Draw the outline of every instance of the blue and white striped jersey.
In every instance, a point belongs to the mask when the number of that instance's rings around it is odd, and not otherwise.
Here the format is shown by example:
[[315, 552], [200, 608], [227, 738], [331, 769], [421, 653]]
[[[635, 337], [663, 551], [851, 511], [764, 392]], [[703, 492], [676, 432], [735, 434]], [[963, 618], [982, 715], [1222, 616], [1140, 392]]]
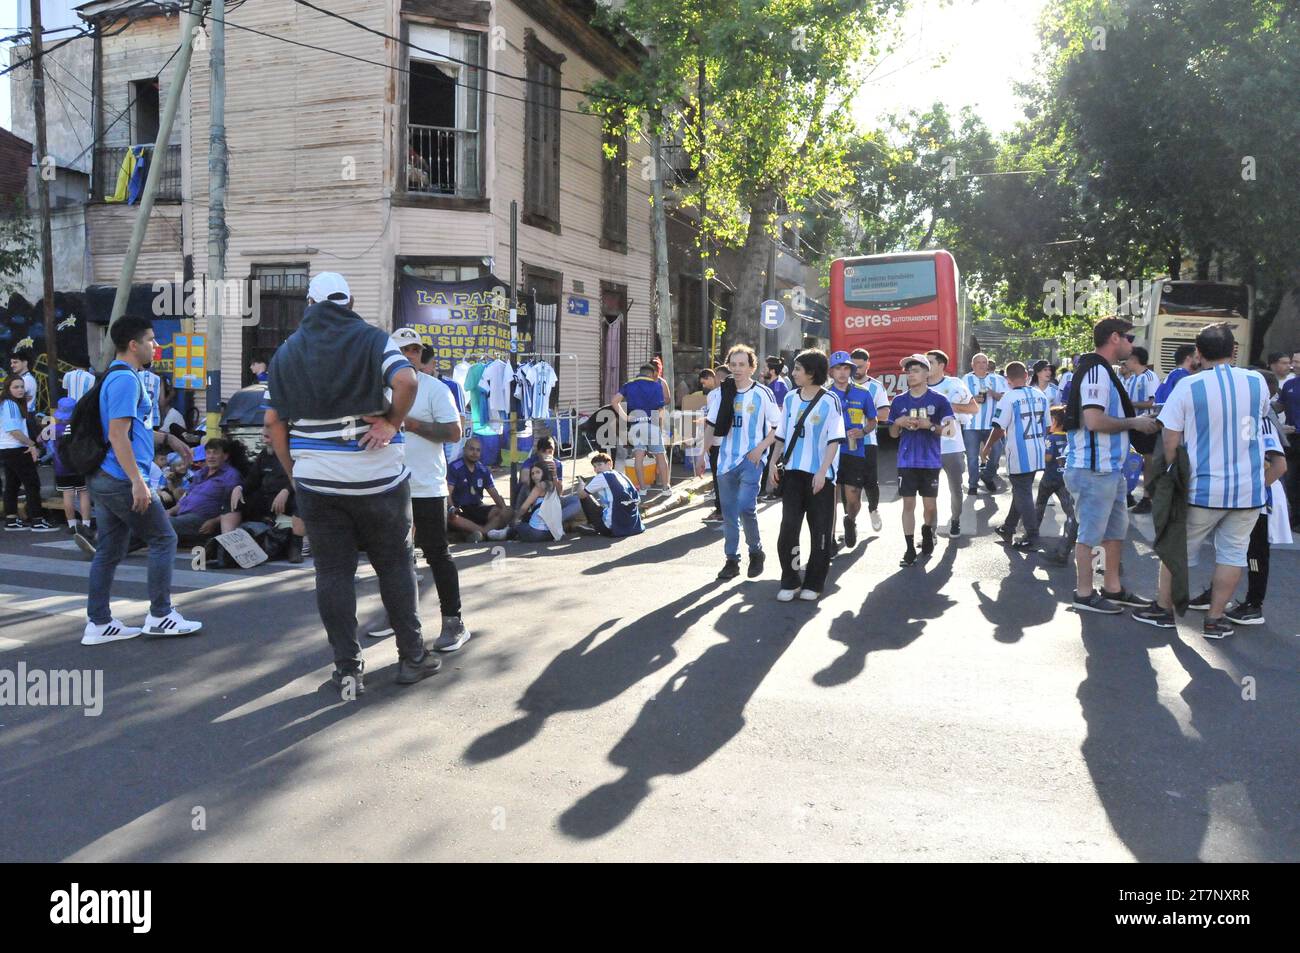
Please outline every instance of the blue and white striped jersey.
[[[1080, 420], [1079, 428], [1068, 432], [1066, 469], [1091, 469], [1100, 473], [1121, 472], [1128, 453], [1131, 438], [1127, 430], [1114, 433], [1100, 433], [1089, 431]], [[1080, 416], [1087, 407], [1098, 407], [1109, 417], [1124, 418], [1124, 413], [1121, 392], [1112, 385], [1111, 377], [1106, 368], [1099, 364], [1089, 369], [1085, 375], [1075, 375], [1072, 386], [1080, 388]]]
[[1265, 426], [1269, 393], [1263, 377], [1255, 371], [1218, 364], [1178, 382], [1158, 417], [1167, 429], [1182, 432], [1191, 466], [1189, 504], [1206, 508], [1249, 509], [1265, 506]]
[[[405, 463], [404, 438], [400, 429], [386, 448], [363, 450], [358, 443], [372, 427], [361, 415], [334, 419], [302, 419], [289, 421], [289, 450], [294, 463], [293, 478], [298, 485], [314, 492], [341, 495], [366, 495], [386, 492], [409, 478], [410, 472]], [[390, 339], [383, 355], [382, 371], [385, 384], [391, 384], [394, 374], [412, 366], [401, 353], [397, 343]], [[268, 402], [276, 385], [272, 381], [269, 386]], [[384, 408], [376, 408], [369, 417], [383, 413]], [[392, 399], [386, 389], [385, 401]]]
[[[825, 390], [805, 421], [803, 436], [794, 439], [794, 448], [786, 465], [787, 469], [816, 473], [828, 454], [832, 459], [826, 472], [828, 481], [835, 482], [840, 448], [846, 439], [842, 407], [838, 398], [833, 391]], [[778, 431], [780, 453], [784, 454], [798, 422], [809, 402], [802, 398], [798, 389], [793, 389], [786, 398]]]
[[1008, 457], [1008, 474], [1032, 473], [1046, 468], [1047, 435], [1051, 425], [1049, 400], [1041, 391], [1029, 385], [1014, 389], [1000, 400], [994, 414], [993, 423], [1004, 430]]
[[75, 369], [66, 373], [63, 378], [62, 384], [65, 394], [74, 400], [78, 400], [94, 386], [96, 378], [90, 371], [82, 369]]
[[[963, 376], [962, 380], [972, 397], [991, 390], [1004, 394], [1008, 393], [1011, 389], [1005, 377], [998, 374], [986, 374], [982, 379], [972, 371]], [[979, 430], [988, 430], [992, 428], [994, 415], [997, 403], [987, 398], [980, 406], [967, 425], [968, 429]]]
[[1159, 377], [1154, 370], [1148, 368], [1144, 373], [1133, 375], [1124, 383], [1131, 401], [1135, 403], [1153, 400], [1160, 383]]
[[938, 382], [929, 385], [930, 389], [943, 395], [954, 408], [954, 417], [950, 424], [946, 425], [941, 436], [941, 454], [964, 452], [963, 424], [972, 415], [956, 413], [956, 405], [970, 403], [971, 395], [962, 379], [952, 376], [945, 376]]
[[[770, 431], [780, 424], [780, 411], [770, 388], [758, 381], [753, 381], [747, 390], [737, 393], [731, 409], [733, 421], [729, 432], [717, 441], [719, 447], [717, 473], [723, 474], [739, 466], [745, 456], [764, 440]], [[722, 389], [719, 385], [710, 391], [706, 399], [706, 421], [716, 426], [719, 416]]]
[[[871, 376], [861, 380], [854, 377], [851, 381], [853, 385], [867, 390], [877, 411], [877, 416], [883, 416], [890, 405], [891, 399], [885, 387], [876, 379]], [[863, 447], [878, 445], [877, 435], [880, 428], [878, 427], [864, 437]]]

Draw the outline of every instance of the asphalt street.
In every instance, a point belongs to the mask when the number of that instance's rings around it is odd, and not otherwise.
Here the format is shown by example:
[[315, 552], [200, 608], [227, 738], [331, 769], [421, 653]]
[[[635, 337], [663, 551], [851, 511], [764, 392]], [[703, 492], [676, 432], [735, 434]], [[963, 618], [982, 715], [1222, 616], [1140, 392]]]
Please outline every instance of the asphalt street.
[[[0, 707], [0, 860], [591, 860], [1298, 861], [1296, 724], [1300, 721], [1300, 554], [1275, 550], [1266, 624], [1208, 643], [1192, 611], [1174, 632], [1068, 610], [1073, 572], [1001, 546], [987, 533], [1010, 495], [967, 500], [961, 539], [944, 539], [923, 566], [901, 569], [900, 505], [885, 491], [884, 527], [836, 558], [821, 602], [779, 604], [775, 544], [780, 504], [763, 504], [761, 523], [771, 563], [761, 580], [713, 581], [722, 561], [721, 533], [691, 507], [655, 520], [643, 537], [620, 541], [580, 538], [549, 545], [491, 544], [455, 546], [471, 640], [432, 680], [397, 687], [393, 639], [369, 640], [366, 696], [346, 703], [327, 684], [332, 659], [315, 610], [311, 564], [199, 573], [178, 556], [176, 604], [206, 626], [196, 637], [81, 647], [86, 564], [65, 536], [6, 533], [0, 540], [0, 669], [102, 669], [103, 714], [88, 717], [80, 708]], [[1125, 582], [1150, 595], [1156, 574], [1149, 518], [1139, 517], [1125, 552]], [[116, 614], [137, 625], [146, 610], [143, 558], [130, 558], [118, 575]], [[364, 563], [358, 577], [362, 628], [384, 625], [375, 579]], [[437, 597], [423, 566], [421, 592], [430, 641], [437, 632]]]

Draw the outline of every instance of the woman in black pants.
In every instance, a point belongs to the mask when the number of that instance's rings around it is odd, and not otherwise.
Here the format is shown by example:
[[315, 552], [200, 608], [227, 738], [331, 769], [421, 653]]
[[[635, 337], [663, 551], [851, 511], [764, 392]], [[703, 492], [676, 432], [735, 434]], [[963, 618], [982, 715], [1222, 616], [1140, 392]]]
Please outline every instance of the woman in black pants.
[[[817, 601], [824, 586], [832, 552], [836, 469], [840, 448], [846, 437], [841, 406], [834, 393], [824, 388], [829, 372], [827, 356], [821, 350], [809, 349], [795, 357], [793, 377], [795, 386], [786, 397], [777, 434], [778, 455], [774, 453], [769, 479], [777, 486], [782, 497], [782, 522], [777, 545], [782, 571], [782, 584], [777, 599], [788, 603], [797, 596], [804, 601]], [[807, 522], [812, 540], [802, 581], [799, 575], [798, 544], [803, 522]]]
[[[11, 375], [6, 379], [0, 401], [0, 461], [3, 465], [4, 485], [5, 529], [10, 530], [30, 529], [40, 532], [47, 532], [55, 529], [43, 517], [40, 482], [36, 462], [39, 452], [31, 435], [30, 416], [27, 411], [25, 383], [22, 377]], [[18, 517], [18, 498], [20, 486], [25, 490], [27, 504], [27, 517], [25, 521]]]

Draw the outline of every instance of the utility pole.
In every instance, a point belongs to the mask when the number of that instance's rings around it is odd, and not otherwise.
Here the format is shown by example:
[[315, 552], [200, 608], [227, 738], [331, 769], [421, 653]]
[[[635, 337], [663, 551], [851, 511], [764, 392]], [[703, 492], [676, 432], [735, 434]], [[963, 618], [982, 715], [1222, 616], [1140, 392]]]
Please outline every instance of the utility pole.
[[661, 345], [664, 375], [675, 395], [676, 387], [672, 333], [670, 280], [669, 273], [666, 210], [664, 203], [664, 164], [661, 136], [657, 126], [652, 138], [653, 159], [654, 165], [652, 183], [653, 207], [652, 211], [656, 254], [655, 271], [655, 280], [657, 303], [657, 329]]
[[697, 76], [699, 168], [700, 252], [701, 279], [700, 286], [700, 303], [706, 338], [709, 343], [709, 365], [714, 361], [712, 346], [714, 335], [710, 304], [708, 269], [708, 240], [706, 232], [707, 206], [706, 200], [707, 196], [705, 146], [705, 93], [706, 77], [703, 50], [701, 45]]
[[49, 189], [49, 178], [56, 174], [56, 168], [47, 150], [42, 26], [40, 0], [31, 0], [31, 48], [33, 75], [33, 99], [36, 136], [37, 174], [36, 182], [41, 228], [44, 324], [46, 344], [46, 375], [48, 400], [51, 409], [57, 406], [60, 391], [58, 367]]
[[180, 25], [180, 42], [176, 65], [164, 110], [160, 120], [153, 158], [148, 171], [144, 190], [126, 254], [121, 269], [109, 325], [110, 329], [125, 312], [136, 265], [158, 189], [163, 162], [159, 158], [159, 149], [166, 149], [192, 58], [194, 32], [199, 23], [204, 0], [191, 0], [190, 6]]
[[226, 296], [224, 286], [228, 232], [225, 217], [225, 206], [228, 177], [228, 154], [225, 124], [225, 0], [211, 0], [210, 93], [210, 118], [208, 163], [209, 179], [208, 252], [207, 272], [208, 282], [213, 282], [216, 294], [204, 294], [204, 301], [214, 301], [216, 313], [207, 316], [207, 351], [210, 369], [206, 403], [209, 433], [217, 433], [221, 398], [222, 339], [226, 317]]

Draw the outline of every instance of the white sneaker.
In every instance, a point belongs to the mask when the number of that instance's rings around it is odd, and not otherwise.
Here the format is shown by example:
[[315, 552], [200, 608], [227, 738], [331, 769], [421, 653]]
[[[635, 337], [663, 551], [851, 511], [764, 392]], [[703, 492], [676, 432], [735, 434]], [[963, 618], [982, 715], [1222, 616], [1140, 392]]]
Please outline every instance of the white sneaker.
[[496, 529], [488, 530], [485, 535], [489, 540], [498, 541], [504, 540], [508, 538], [508, 528], [498, 528]]
[[367, 635], [371, 638], [379, 639], [395, 635], [395, 630], [392, 628], [384, 628], [377, 630], [371, 630], [367, 631]]
[[878, 532], [882, 531], [882, 518], [878, 511], [870, 511], [869, 515], [873, 531]]
[[795, 589], [781, 589], [777, 595], [777, 600], [783, 602], [788, 602], [793, 601], [799, 590]]
[[167, 616], [160, 618], [148, 614], [144, 622], [143, 634], [147, 636], [161, 637], [182, 636], [197, 633], [202, 627], [202, 623], [184, 619], [177, 610], [173, 609]]
[[142, 629], [134, 627], [128, 627], [115, 618], [108, 623], [99, 625], [89, 621], [86, 625], [81, 644], [86, 645], [94, 645], [134, 638], [141, 634]]
[[800, 601], [816, 601], [819, 597], [821, 593], [808, 589], [804, 589], [799, 592]]

